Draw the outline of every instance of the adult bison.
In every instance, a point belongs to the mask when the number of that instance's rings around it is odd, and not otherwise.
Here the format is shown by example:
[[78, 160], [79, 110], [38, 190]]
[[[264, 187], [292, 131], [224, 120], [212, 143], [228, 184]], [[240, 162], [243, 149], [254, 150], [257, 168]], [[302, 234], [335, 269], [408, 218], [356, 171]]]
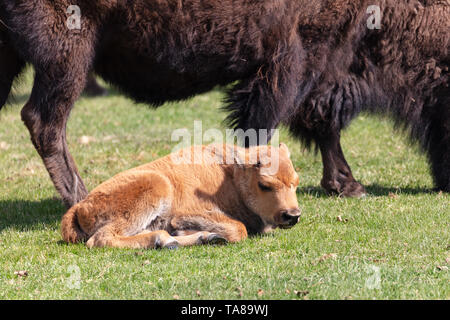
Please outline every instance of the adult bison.
[[[282, 123], [288, 125], [292, 133], [308, 144], [315, 143], [321, 151], [324, 165], [322, 185], [327, 191], [348, 196], [360, 196], [366, 191], [353, 177], [340, 146], [340, 131], [360, 112], [364, 110], [391, 115], [409, 130], [412, 138], [418, 140], [428, 153], [436, 186], [445, 191], [450, 191], [450, 120], [449, 73], [450, 1], [344, 0], [31, 0], [0, 0], [0, 106], [7, 98], [11, 84], [26, 62], [32, 64], [36, 72], [31, 96], [21, 113], [32, 140], [65, 204], [70, 206], [84, 198], [87, 192], [67, 148], [65, 130], [69, 112], [85, 84], [88, 72], [92, 70], [133, 98], [157, 106], [167, 101], [184, 99], [218, 86], [236, 82], [228, 94], [229, 123], [243, 129], [271, 129]], [[68, 8], [72, 4], [81, 9], [81, 29], [67, 27]], [[369, 6], [380, 9], [379, 25], [372, 20], [378, 16], [370, 17]]]

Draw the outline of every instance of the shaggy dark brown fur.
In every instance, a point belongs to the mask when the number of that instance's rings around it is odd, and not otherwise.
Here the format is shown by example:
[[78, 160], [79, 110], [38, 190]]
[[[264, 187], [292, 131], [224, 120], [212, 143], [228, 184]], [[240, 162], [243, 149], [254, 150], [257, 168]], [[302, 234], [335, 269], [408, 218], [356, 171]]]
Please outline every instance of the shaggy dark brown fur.
[[[353, 177], [340, 146], [340, 131], [359, 113], [364, 110], [393, 115], [428, 152], [436, 187], [450, 192], [450, 144], [449, 49], [450, 1], [338, 0], [99, 0], [1, 0], [0, 5], [0, 106], [4, 104], [13, 81], [26, 62], [32, 64], [37, 72], [31, 98], [22, 111], [22, 117], [58, 191], [69, 206], [84, 198], [87, 193], [67, 148], [65, 133], [66, 122], [73, 104], [85, 85], [88, 72], [92, 70], [136, 100], [157, 106], [167, 101], [184, 99], [217, 86], [238, 81], [228, 94], [229, 123], [240, 128], [274, 128], [281, 123], [288, 125], [292, 133], [308, 144], [316, 143], [322, 154], [324, 169], [322, 185], [327, 191], [350, 196], [360, 196], [366, 191]], [[66, 26], [67, 6], [77, 4], [82, 10], [82, 30], [69, 30]], [[369, 5], [380, 5], [382, 15], [381, 30], [370, 30], [367, 25]]]

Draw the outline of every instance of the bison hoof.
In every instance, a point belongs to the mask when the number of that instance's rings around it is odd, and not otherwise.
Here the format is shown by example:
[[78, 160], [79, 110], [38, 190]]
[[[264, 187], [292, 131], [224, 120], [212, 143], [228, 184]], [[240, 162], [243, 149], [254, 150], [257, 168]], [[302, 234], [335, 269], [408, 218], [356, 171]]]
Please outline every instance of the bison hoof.
[[322, 180], [321, 185], [326, 191], [329, 195], [337, 195], [343, 197], [357, 198], [361, 198], [367, 195], [367, 193], [363, 185], [355, 181], [328, 181]]
[[179, 245], [178, 241], [171, 241], [167, 243], [162, 247], [170, 250], [173, 250], [178, 249]]
[[172, 237], [168, 237], [167, 239], [162, 240], [160, 236], [158, 235], [155, 240], [154, 244], [154, 248], [157, 249], [163, 249], [163, 248], [171, 250], [176, 249], [178, 248], [179, 244], [179, 243], [176, 239]]
[[199, 239], [200, 244], [219, 245], [223, 245], [227, 243], [228, 241], [224, 238], [218, 234], [214, 233], [211, 233], [206, 236], [201, 236]]

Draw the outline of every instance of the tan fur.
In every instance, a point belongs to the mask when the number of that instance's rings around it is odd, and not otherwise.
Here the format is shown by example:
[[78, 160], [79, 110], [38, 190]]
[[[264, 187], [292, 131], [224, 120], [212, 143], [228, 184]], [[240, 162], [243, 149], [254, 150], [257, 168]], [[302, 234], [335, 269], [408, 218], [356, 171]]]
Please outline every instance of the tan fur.
[[[249, 234], [262, 233], [277, 227], [289, 228], [297, 222], [300, 213], [295, 192], [299, 179], [289, 158], [290, 154], [286, 146], [282, 143], [279, 148], [271, 147], [255, 147], [248, 149], [227, 145], [203, 146], [195, 146], [167, 156], [150, 163], [121, 173], [103, 183], [93, 190], [86, 199], [70, 208], [62, 219], [62, 236], [65, 241], [73, 243], [87, 240], [87, 246], [93, 247], [109, 246], [113, 247], [140, 248], [174, 247], [209, 243], [236, 242], [246, 238]], [[276, 173], [268, 174], [262, 169], [270, 167], [271, 162], [266, 163], [268, 158], [274, 151], [279, 153], [279, 168]], [[176, 156], [187, 155], [197, 156], [202, 153], [210, 156], [194, 163], [178, 163]], [[249, 152], [256, 152], [258, 163], [250, 163]], [[225, 164], [228, 151], [233, 151], [232, 164]], [[262, 190], [258, 183], [271, 189]]]

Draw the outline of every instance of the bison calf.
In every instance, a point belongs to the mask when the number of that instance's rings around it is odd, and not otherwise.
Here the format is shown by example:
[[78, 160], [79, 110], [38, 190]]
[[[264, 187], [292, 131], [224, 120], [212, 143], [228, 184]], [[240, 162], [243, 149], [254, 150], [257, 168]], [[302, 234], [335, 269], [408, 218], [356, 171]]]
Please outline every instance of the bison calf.
[[[91, 192], [86, 199], [72, 207], [62, 218], [62, 236], [65, 241], [74, 243], [87, 240], [87, 247], [98, 247], [149, 248], [185, 246], [199, 244], [227, 242], [235, 242], [245, 239], [248, 234], [263, 233], [278, 227], [289, 228], [298, 222], [300, 215], [296, 195], [296, 188], [299, 182], [299, 178], [293, 167], [287, 147], [282, 143], [279, 148], [269, 147], [255, 147], [248, 149], [232, 146], [196, 146], [162, 158], [153, 162], [121, 173], [100, 185]], [[186, 153], [211, 155], [197, 164], [189, 162], [177, 162], [178, 156]], [[266, 170], [272, 166], [274, 161], [278, 164], [276, 170]], [[255, 162], [250, 160], [253, 151]]]

